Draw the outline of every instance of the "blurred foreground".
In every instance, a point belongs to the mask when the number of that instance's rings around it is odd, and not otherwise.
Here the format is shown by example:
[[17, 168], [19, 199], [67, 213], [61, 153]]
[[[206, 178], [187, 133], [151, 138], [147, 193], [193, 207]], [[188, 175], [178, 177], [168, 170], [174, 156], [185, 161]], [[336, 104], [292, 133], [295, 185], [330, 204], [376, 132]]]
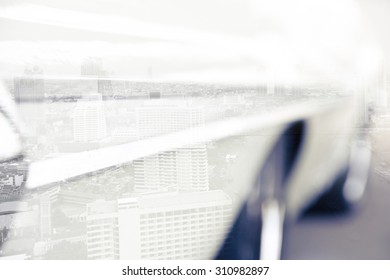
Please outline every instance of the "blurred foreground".
[[349, 213], [332, 215], [328, 214], [309, 215], [301, 219], [297, 224], [290, 228], [289, 234], [289, 238], [286, 242], [285, 259], [386, 259], [390, 259], [390, 221], [388, 217], [390, 210], [389, 197], [390, 199], [390, 176], [383, 172], [390, 165], [390, 147], [387, 140], [390, 136], [390, 129], [382, 125], [376, 125], [371, 132], [373, 148], [372, 166], [368, 183], [368, 193], [366, 199], [360, 208]]

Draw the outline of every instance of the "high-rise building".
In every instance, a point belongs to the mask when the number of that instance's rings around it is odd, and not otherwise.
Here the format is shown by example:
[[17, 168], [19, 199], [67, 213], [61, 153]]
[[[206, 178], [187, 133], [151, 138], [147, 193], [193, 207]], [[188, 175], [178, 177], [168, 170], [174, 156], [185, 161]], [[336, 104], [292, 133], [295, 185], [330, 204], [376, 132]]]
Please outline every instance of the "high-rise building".
[[86, 226], [87, 224], [87, 254], [89, 259], [119, 259], [118, 221], [117, 201], [110, 201], [98, 200], [87, 205]]
[[43, 71], [39, 67], [35, 66], [31, 68], [26, 68], [23, 76], [14, 78], [14, 97], [16, 102], [32, 101], [35, 102], [43, 101], [45, 97], [45, 89], [43, 75]]
[[232, 200], [226, 193], [221, 190], [190, 193], [163, 193], [118, 199], [118, 214], [120, 259], [204, 259], [213, 257], [230, 227], [232, 216]]
[[[172, 151], [167, 151], [150, 156], [134, 161], [134, 173], [135, 191], [139, 192], [143, 192], [165, 190], [190, 191], [205, 191], [209, 189], [208, 172], [208, 163], [207, 150], [205, 145], [198, 144], [176, 149]], [[153, 102], [148, 106], [143, 106], [137, 109], [137, 119], [138, 135], [140, 140], [150, 137], [171, 133], [204, 125], [204, 113], [203, 108], [196, 108], [181, 104], [174, 106], [168, 106], [158, 102]]]
[[103, 71], [103, 65], [102, 60], [101, 58], [93, 57], [87, 57], [83, 62], [81, 66], [81, 74], [82, 76], [97, 77], [101, 75]]
[[205, 191], [209, 189], [208, 170], [207, 150], [205, 145], [198, 145], [185, 148], [180, 148], [173, 151], [168, 151], [134, 161], [134, 182], [136, 191], [141, 192], [169, 190], [184, 191]]
[[47, 194], [43, 194], [39, 196], [39, 220], [40, 234], [41, 240], [45, 240], [51, 236], [52, 227], [51, 220], [51, 203], [50, 196]]
[[87, 57], [83, 62], [81, 66], [81, 76], [85, 77], [84, 83], [92, 92], [95, 88], [98, 93], [102, 95], [103, 99], [110, 97], [112, 97], [114, 92], [112, 82], [110, 78], [108, 73], [103, 69], [103, 63], [101, 58], [93, 57]]
[[58, 198], [61, 202], [61, 203], [70, 205], [79, 206], [84, 206], [89, 203], [91, 203], [100, 197], [96, 194], [83, 192], [81, 191], [71, 190], [61, 189], [57, 194]]
[[114, 96], [114, 92], [112, 82], [110, 78], [107, 74], [102, 74], [98, 79], [98, 93], [102, 94], [103, 98], [110, 98]]
[[98, 142], [106, 137], [107, 133], [106, 126], [106, 121], [104, 107], [101, 95], [97, 94], [92, 94], [87, 96], [82, 100], [77, 102], [77, 104], [73, 112], [73, 129], [74, 141], [79, 142]]
[[164, 104], [164, 100], [151, 100], [143, 106], [137, 108], [136, 111], [138, 134], [140, 140], [155, 136], [176, 132], [181, 130], [203, 126], [205, 122], [204, 117], [204, 109], [201, 107], [194, 107], [182, 102], [172, 105]]

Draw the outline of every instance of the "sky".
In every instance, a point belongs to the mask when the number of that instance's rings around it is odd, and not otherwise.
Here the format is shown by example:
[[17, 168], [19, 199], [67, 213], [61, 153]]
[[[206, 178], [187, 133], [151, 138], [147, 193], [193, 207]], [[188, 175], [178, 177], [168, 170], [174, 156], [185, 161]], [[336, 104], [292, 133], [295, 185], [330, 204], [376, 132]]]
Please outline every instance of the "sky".
[[[286, 0], [264, 1], [214, 0], [175, 0], [159, 1], [155, 0], [111, 1], [47, 1], [43, 0], [17, 1], [1, 1], [0, 10], [0, 76], [20, 75], [27, 64], [35, 64], [43, 68], [46, 75], [80, 75], [80, 64], [88, 57], [102, 57], [104, 67], [108, 72], [134, 79], [148, 79], [152, 71], [155, 79], [171, 81], [183, 81], [255, 83], [261, 82], [302, 83], [315, 80], [328, 81], [351, 81], [357, 76], [372, 74], [383, 57], [382, 41], [375, 38], [376, 34], [372, 30], [378, 23], [371, 20], [377, 12], [368, 1], [361, 3], [350, 0], [311, 1], [307, 0], [290, 1]], [[358, 4], [371, 6], [363, 9]]]

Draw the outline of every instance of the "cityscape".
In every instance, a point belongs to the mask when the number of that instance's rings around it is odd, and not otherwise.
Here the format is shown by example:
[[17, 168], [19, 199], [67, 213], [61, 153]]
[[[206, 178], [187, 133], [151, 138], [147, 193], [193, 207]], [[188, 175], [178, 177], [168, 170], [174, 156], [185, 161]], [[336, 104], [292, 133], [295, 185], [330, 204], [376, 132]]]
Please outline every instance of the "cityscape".
[[[116, 77], [104, 69], [102, 59], [88, 56], [80, 67], [80, 77], [65, 79], [47, 77], [39, 65], [28, 66], [20, 76], [4, 81], [17, 104], [22, 121], [22, 131], [25, 138], [25, 159], [23, 164], [19, 159], [0, 163], [0, 258], [39, 259], [199, 259], [212, 258], [229, 231], [237, 211], [234, 183], [230, 170], [234, 169], [239, 156], [234, 147], [216, 148], [214, 142], [191, 145], [137, 159], [132, 162], [90, 175], [31, 190], [24, 189], [29, 162], [143, 140], [188, 129], [195, 131], [208, 123], [260, 111], [265, 114], [271, 114], [284, 105], [309, 102], [314, 99], [338, 97], [346, 94], [336, 85], [326, 84], [298, 87], [291, 85], [277, 86], [272, 80], [267, 85], [249, 86], [185, 83], [168, 83], [128, 80]], [[367, 133], [386, 133], [390, 127], [390, 114], [387, 103], [390, 93], [390, 76], [384, 63], [375, 82], [369, 85], [359, 84], [349, 94], [358, 94], [359, 113], [356, 117], [356, 128]], [[390, 163], [383, 161], [374, 171], [379, 175], [390, 180], [390, 174], [387, 167]], [[239, 135], [233, 140], [238, 146], [246, 144], [247, 135]]]

